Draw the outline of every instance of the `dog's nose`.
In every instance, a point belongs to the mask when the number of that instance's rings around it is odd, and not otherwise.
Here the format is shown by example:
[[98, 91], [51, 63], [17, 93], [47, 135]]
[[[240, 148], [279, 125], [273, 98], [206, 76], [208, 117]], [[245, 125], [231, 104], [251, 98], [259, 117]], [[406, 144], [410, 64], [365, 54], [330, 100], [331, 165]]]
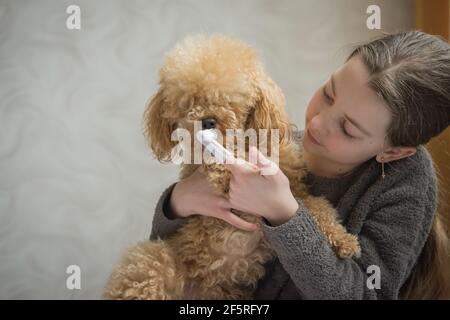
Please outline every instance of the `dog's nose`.
[[207, 118], [202, 120], [202, 128], [203, 130], [208, 129], [212, 129], [216, 128], [216, 120], [213, 118]]

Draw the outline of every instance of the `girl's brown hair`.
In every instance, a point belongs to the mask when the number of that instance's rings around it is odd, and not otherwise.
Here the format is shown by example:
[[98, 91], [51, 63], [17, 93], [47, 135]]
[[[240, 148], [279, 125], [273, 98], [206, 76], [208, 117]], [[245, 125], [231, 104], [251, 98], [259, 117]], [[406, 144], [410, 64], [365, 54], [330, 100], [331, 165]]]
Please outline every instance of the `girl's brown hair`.
[[[386, 35], [364, 44], [357, 46], [350, 55], [347, 60], [357, 55], [364, 62], [370, 73], [369, 80], [369, 85], [384, 101], [386, 106], [392, 114], [392, 120], [388, 128], [387, 137], [391, 146], [404, 146], [415, 147], [421, 144], [425, 144], [433, 137], [437, 136], [450, 125], [450, 44], [436, 36], [417, 31], [409, 31], [394, 34]], [[450, 299], [450, 245], [446, 229], [449, 225], [442, 212], [436, 212], [430, 234], [419, 258], [410, 276], [400, 290], [400, 299]]]

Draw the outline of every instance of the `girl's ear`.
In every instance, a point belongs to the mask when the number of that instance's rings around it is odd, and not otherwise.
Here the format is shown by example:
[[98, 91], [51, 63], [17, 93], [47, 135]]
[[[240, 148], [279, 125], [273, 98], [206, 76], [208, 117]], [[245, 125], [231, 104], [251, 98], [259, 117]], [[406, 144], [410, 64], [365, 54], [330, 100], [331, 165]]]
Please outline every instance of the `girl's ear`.
[[163, 91], [160, 87], [156, 95], [154, 95], [148, 104], [144, 113], [144, 132], [150, 147], [159, 161], [166, 162], [170, 160], [171, 152], [172, 148], [176, 145], [176, 142], [170, 140], [173, 129], [173, 125], [168, 118], [164, 117], [164, 113], [168, 108], [167, 104], [164, 100]]

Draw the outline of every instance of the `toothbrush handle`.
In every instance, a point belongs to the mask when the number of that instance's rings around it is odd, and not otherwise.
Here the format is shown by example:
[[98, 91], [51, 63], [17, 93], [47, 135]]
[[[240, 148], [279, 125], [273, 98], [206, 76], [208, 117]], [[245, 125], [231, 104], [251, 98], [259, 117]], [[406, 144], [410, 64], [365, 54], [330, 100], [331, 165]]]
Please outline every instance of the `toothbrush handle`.
[[206, 147], [207, 150], [211, 152], [219, 163], [224, 164], [226, 160], [227, 162], [228, 163], [234, 163], [237, 161], [236, 160], [231, 152], [226, 149], [216, 141], [211, 141]]

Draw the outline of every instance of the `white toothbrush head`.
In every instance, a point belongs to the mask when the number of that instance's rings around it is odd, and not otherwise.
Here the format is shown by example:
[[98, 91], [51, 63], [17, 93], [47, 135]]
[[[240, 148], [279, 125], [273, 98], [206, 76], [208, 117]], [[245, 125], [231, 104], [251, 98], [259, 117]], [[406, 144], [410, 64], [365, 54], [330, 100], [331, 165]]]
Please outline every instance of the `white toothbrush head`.
[[222, 164], [226, 162], [229, 163], [235, 161], [233, 154], [222, 146], [222, 145], [217, 142], [217, 133], [215, 129], [206, 129], [204, 130], [200, 130], [196, 133], [196, 137], [198, 141], [202, 143], [209, 152], [213, 155], [217, 162]]

